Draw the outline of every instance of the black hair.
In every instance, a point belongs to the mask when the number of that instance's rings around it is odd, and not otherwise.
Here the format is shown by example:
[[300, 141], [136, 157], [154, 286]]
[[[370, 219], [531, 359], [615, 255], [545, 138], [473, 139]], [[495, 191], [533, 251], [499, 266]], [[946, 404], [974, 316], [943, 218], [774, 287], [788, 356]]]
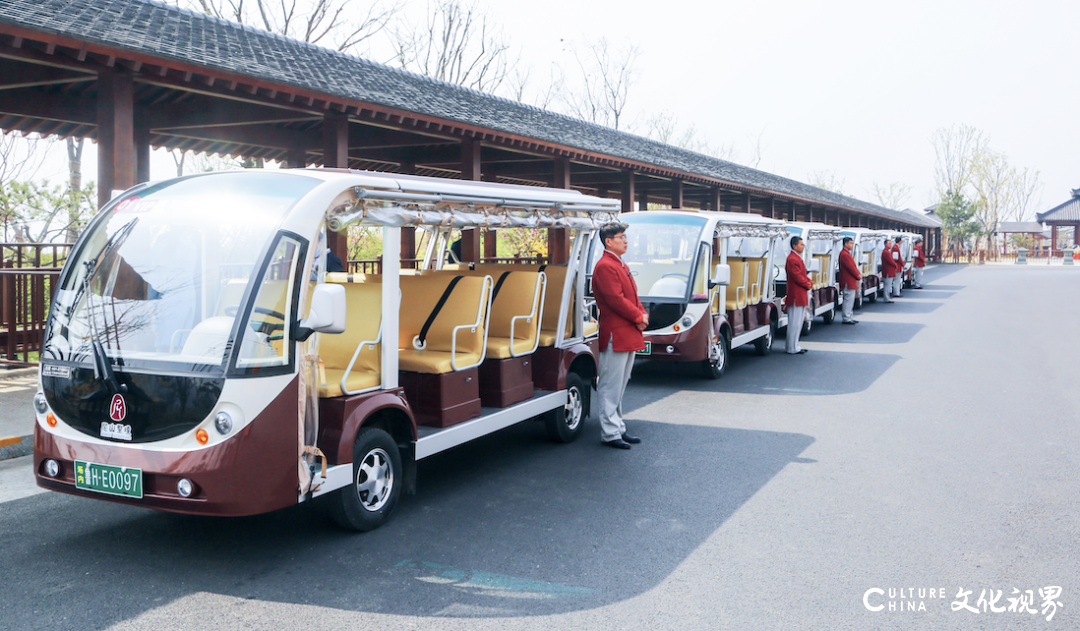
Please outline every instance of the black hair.
[[850, 237], [844, 237], [841, 244], [846, 246], [846, 244], [853, 241], [854, 240]]
[[613, 238], [620, 233], [625, 233], [629, 225], [617, 221], [613, 221], [603, 225], [600, 229], [600, 236], [602, 241], [606, 246], [606, 241]]
[[802, 240], [802, 238], [798, 236], [792, 236], [790, 240], [790, 246], [793, 250]]

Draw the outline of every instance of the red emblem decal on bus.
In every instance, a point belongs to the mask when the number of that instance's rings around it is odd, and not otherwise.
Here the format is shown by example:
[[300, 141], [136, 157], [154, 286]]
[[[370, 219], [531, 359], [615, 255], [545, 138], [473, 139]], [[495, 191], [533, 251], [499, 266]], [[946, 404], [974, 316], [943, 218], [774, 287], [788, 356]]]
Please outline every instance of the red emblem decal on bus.
[[109, 415], [112, 420], [116, 422], [119, 422], [124, 420], [126, 416], [126, 403], [123, 397], [119, 394], [114, 394], [110, 406]]

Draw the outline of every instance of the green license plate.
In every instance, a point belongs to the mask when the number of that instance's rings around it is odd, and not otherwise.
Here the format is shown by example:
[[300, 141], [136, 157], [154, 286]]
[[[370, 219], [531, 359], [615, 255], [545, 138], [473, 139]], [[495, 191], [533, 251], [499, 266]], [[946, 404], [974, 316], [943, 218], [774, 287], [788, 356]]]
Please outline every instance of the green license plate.
[[635, 351], [636, 355], [651, 355], [651, 342], [645, 342], [645, 348]]
[[103, 493], [136, 498], [143, 498], [142, 477], [142, 471], [136, 468], [105, 465], [81, 461], [75, 461], [75, 479], [77, 488]]

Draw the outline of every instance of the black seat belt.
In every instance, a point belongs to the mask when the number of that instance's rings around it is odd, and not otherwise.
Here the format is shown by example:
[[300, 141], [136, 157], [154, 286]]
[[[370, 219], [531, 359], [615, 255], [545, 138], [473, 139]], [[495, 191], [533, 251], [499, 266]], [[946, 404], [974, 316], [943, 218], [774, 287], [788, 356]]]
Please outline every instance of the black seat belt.
[[464, 277], [462, 276], [455, 276], [450, 282], [444, 291], [438, 302], [424, 324], [419, 335], [414, 338], [413, 343], [414, 347], [418, 350], [423, 350], [426, 345], [426, 336], [430, 328], [450, 296], [457, 283]]
[[492, 304], [494, 304], [495, 299], [498, 295], [499, 291], [505, 280], [512, 271], [506, 271], [501, 275], [494, 288], [492, 294]]

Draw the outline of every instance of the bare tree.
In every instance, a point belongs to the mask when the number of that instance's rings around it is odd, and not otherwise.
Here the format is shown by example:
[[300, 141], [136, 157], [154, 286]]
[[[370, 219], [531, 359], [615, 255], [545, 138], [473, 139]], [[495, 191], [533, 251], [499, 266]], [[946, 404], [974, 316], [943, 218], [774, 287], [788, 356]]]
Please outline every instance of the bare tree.
[[1042, 185], [1039, 179], [1041, 172], [1024, 167], [1022, 171], [1014, 171], [1012, 193], [1009, 205], [1011, 211], [1008, 216], [1015, 221], [1026, 221], [1029, 217], [1036, 197], [1042, 189]]
[[763, 142], [764, 137], [767, 127], [764, 127], [754, 136], [747, 135], [751, 145], [750, 152], [750, 159], [746, 162], [746, 166], [753, 168], [758, 168], [763, 159], [764, 151], [767, 146]]
[[1012, 199], [1016, 171], [1009, 165], [1007, 156], [987, 149], [982, 151], [973, 165], [971, 179], [976, 195], [975, 199], [976, 207], [975, 217], [981, 227], [982, 235], [977, 237], [976, 247], [981, 236], [985, 236], [989, 239], [1006, 213]]
[[583, 120], [617, 129], [622, 123], [631, 88], [637, 76], [635, 64], [641, 52], [634, 44], [619, 50], [614, 50], [605, 37], [587, 46], [585, 51], [575, 51], [575, 56], [580, 72], [581, 86], [566, 97], [565, 102], [571, 114]]
[[668, 110], [662, 110], [647, 117], [644, 122], [644, 134], [648, 137], [662, 143], [690, 150], [699, 153], [727, 160], [734, 160], [735, 151], [733, 142], [726, 145], [714, 144], [693, 124], [683, 127], [674, 113]]
[[845, 184], [845, 180], [837, 175], [835, 170], [819, 170], [808, 174], [808, 183], [819, 188], [840, 194], [845, 194], [843, 188]]
[[393, 32], [394, 63], [405, 69], [433, 78], [489, 93], [497, 91], [507, 79], [511, 67], [516, 66], [517, 59], [510, 59], [510, 46], [497, 26], [490, 21], [474, 0], [466, 2], [459, 0], [435, 0], [428, 3], [426, 20], [409, 28], [402, 28]]
[[936, 155], [935, 178], [939, 197], [943, 197], [949, 190], [961, 192], [971, 183], [973, 170], [980, 156], [987, 148], [988, 138], [976, 128], [966, 125], [959, 125], [948, 128], [939, 128], [933, 133], [932, 140]]
[[553, 64], [549, 71], [548, 79], [538, 88], [533, 88], [534, 84], [532, 68], [524, 64], [516, 64], [507, 79], [507, 92], [509, 97], [519, 102], [530, 104], [545, 109], [550, 109], [560, 96], [565, 88], [565, 78], [560, 68]]
[[250, 25], [294, 39], [333, 48], [339, 51], [353, 53], [362, 52], [374, 36], [380, 33], [401, 10], [403, 3], [397, 0], [368, 2], [353, 0], [174, 0], [176, 6], [197, 11], [223, 19]]
[[16, 180], [34, 180], [48, 158], [48, 153], [53, 141], [36, 135], [26, 136], [13, 133], [0, 135], [0, 185]]
[[913, 187], [900, 182], [893, 182], [887, 185], [881, 185], [875, 182], [873, 185], [872, 195], [878, 202], [882, 206], [890, 209], [899, 210], [906, 204]]

